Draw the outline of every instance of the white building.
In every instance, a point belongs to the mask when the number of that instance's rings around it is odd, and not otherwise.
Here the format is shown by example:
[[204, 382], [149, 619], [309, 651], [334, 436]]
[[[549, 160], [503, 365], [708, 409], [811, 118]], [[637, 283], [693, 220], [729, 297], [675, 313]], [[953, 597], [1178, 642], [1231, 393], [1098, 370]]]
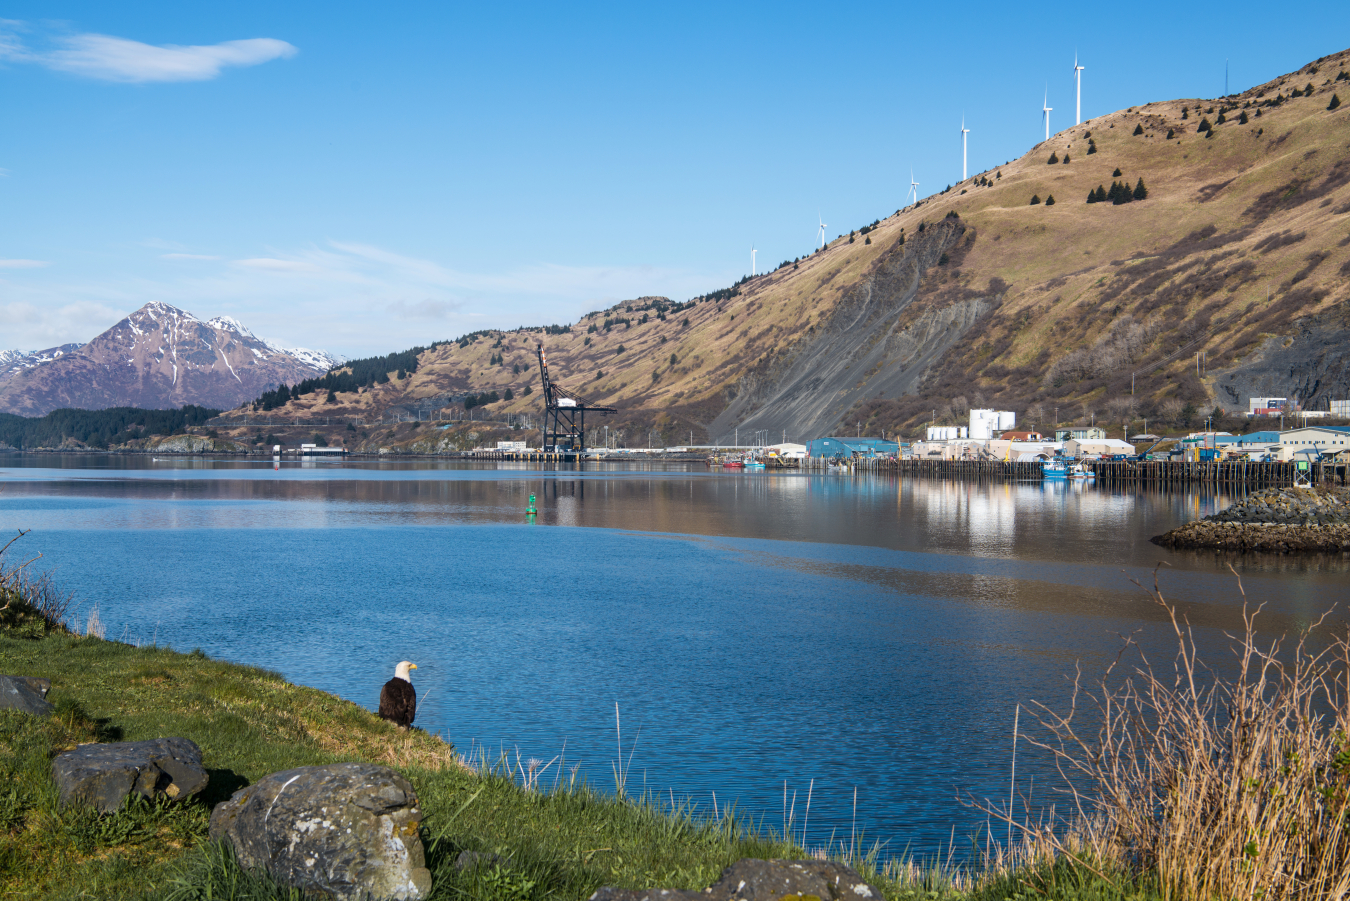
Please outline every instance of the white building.
[[971, 409], [970, 416], [969, 437], [974, 440], [989, 440], [1005, 431], [1015, 428], [1016, 422], [1016, 414], [1012, 411], [997, 411], [990, 409]]
[[1120, 454], [1131, 455], [1135, 453], [1135, 447], [1122, 439], [1071, 439], [1065, 443], [1065, 451], [1068, 456], [1077, 457], [1103, 455], [1116, 455]]
[[1330, 411], [1331, 415], [1339, 418], [1350, 418], [1350, 400], [1330, 401]]
[[927, 431], [926, 440], [930, 442], [941, 441], [950, 441], [968, 438], [966, 427], [944, 426], [942, 427], [928, 427]]
[[1338, 426], [1323, 426], [1317, 425], [1288, 430], [1280, 433], [1280, 443], [1282, 447], [1289, 448], [1296, 454], [1306, 450], [1330, 454], [1350, 448], [1350, 427]]

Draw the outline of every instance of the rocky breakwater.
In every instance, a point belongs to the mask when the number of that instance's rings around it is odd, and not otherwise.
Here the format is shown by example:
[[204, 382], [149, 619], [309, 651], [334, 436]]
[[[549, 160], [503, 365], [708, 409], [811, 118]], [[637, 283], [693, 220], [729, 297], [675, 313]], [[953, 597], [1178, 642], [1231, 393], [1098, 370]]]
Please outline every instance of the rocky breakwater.
[[1350, 552], [1350, 489], [1277, 488], [1257, 492], [1214, 515], [1186, 524], [1153, 539], [1154, 543], [1170, 548], [1205, 548], [1242, 552], [1294, 553], [1303, 552]]

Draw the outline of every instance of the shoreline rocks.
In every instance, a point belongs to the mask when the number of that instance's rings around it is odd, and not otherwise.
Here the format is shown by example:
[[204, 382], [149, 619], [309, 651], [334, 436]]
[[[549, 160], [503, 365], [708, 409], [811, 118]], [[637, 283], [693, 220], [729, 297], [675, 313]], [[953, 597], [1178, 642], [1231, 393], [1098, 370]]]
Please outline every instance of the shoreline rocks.
[[683, 890], [661, 889], [636, 890], [602, 887], [591, 896], [590, 901], [780, 901], [814, 899], [828, 901], [884, 901], [884, 894], [850, 867], [836, 862], [811, 859], [801, 860], [764, 860], [748, 858], [739, 861], [724, 870], [718, 882], [703, 890]]
[[208, 785], [208, 775], [202, 765], [200, 747], [186, 738], [161, 738], [147, 741], [86, 744], [57, 756], [52, 765], [53, 776], [60, 793], [60, 801], [63, 805], [75, 802], [91, 804], [103, 813], [115, 813], [133, 791], [149, 799], [164, 797], [176, 800], [196, 794]]
[[1174, 549], [1211, 549], [1236, 552], [1297, 553], [1350, 553], [1350, 489], [1277, 488], [1256, 492], [1218, 513], [1184, 525], [1151, 539], [1154, 544]]
[[213, 841], [229, 841], [242, 868], [267, 870], [279, 883], [322, 897], [350, 901], [385, 899], [412, 901], [425, 897], [433, 888], [420, 835], [422, 815], [413, 785], [393, 770], [376, 764], [347, 763], [322, 766], [310, 766], [274, 773], [241, 790], [213, 810], [208, 833]]
[[43, 716], [51, 715], [55, 708], [51, 703], [46, 700], [46, 696], [51, 687], [50, 681], [42, 678], [5, 675], [0, 675], [0, 709], [16, 709], [32, 715]]

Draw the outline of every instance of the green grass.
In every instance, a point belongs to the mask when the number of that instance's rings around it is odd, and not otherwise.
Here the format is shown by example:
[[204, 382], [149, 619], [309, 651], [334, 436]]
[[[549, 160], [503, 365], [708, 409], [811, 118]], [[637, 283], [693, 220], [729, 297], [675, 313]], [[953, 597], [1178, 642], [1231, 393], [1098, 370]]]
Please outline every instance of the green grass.
[[[367, 760], [394, 765], [414, 783], [422, 803], [436, 898], [583, 899], [601, 885], [703, 887], [716, 879], [721, 869], [741, 857], [800, 856], [800, 850], [785, 842], [753, 834], [732, 817], [714, 821], [663, 809], [649, 799], [623, 800], [582, 785], [548, 792], [523, 790], [503, 769], [488, 773], [465, 768], [442, 740], [416, 730], [402, 732], [362, 708], [325, 693], [287, 683], [274, 673], [160, 648], [133, 646], [54, 632], [39, 638], [0, 633], [0, 672], [49, 677], [57, 713], [46, 720], [6, 711], [0, 719], [0, 895], [61, 898], [162, 896], [177, 897], [283, 897], [264, 881], [242, 877], [228, 856], [205, 841], [209, 809], [239, 788], [279, 769], [349, 760]], [[49, 765], [54, 754], [87, 741], [138, 740], [166, 736], [183, 736], [199, 744], [212, 780], [204, 796], [182, 805], [136, 803], [109, 817], [58, 805]], [[453, 860], [467, 849], [504, 862], [456, 871]]]

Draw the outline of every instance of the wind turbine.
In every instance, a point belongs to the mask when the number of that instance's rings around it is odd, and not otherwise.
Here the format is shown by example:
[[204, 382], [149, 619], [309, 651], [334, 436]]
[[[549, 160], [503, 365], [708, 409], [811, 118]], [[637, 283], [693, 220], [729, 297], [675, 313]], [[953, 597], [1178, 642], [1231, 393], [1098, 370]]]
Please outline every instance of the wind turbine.
[[969, 131], [964, 124], [964, 117], [963, 115], [961, 130], [963, 142], [963, 172], [962, 181], [966, 180], [967, 176], [967, 135]]
[[827, 226], [818, 215], [819, 229], [819, 234], [820, 248], [823, 249], [825, 245], [825, 230]]
[[911, 168], [911, 185], [910, 194], [912, 197], [912, 202], [917, 203], [917, 188], [919, 184], [913, 177], [913, 171]]
[[1075, 52], [1075, 63], [1074, 67], [1076, 84], [1076, 124], [1081, 124], [1081, 73], [1085, 68], [1079, 64]]
[[1050, 135], [1049, 126], [1049, 113], [1053, 108], [1048, 107], [1048, 87], [1043, 102], [1043, 117], [1045, 129], [1045, 140], [1048, 141]]
[[752, 276], [757, 275], [756, 262], [756, 250], [752, 244]]

